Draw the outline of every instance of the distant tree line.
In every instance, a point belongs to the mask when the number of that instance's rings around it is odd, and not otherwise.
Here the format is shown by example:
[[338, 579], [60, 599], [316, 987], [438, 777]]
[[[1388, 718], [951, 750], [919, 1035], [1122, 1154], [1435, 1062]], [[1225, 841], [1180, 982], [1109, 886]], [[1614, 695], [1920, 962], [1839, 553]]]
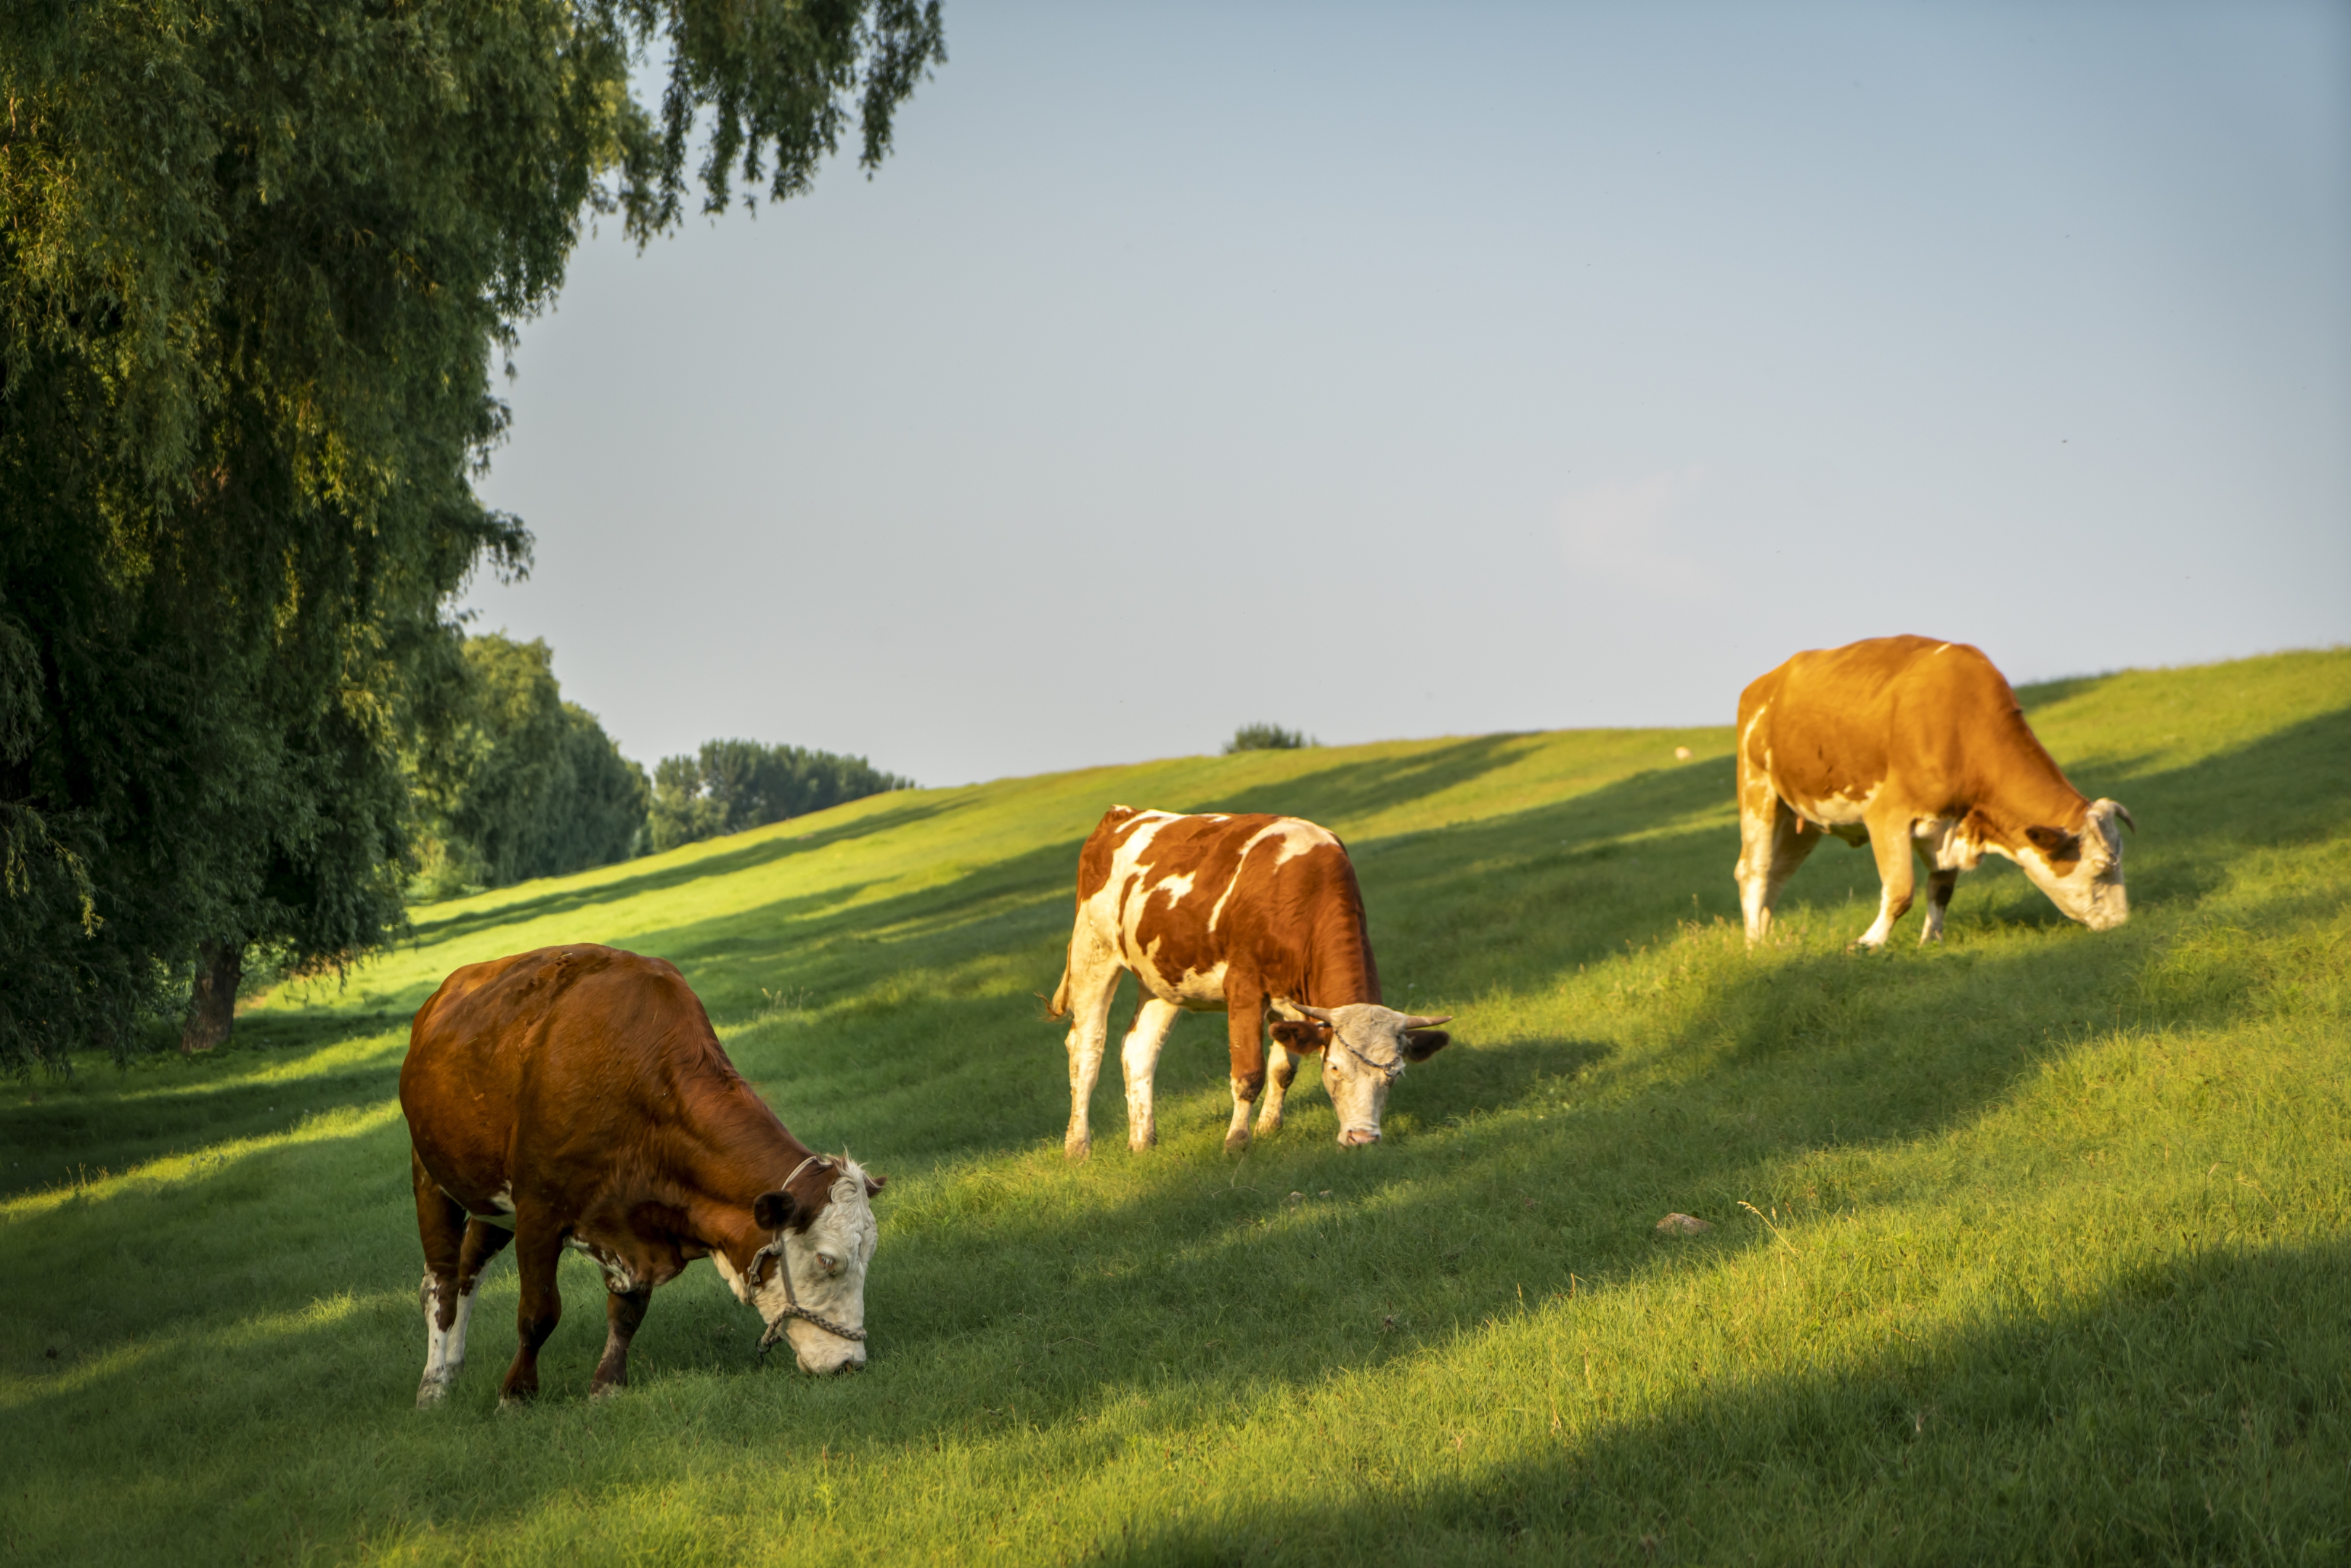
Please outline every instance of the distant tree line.
[[410, 761], [420, 846], [413, 894], [427, 899], [577, 872], [814, 812], [874, 793], [914, 787], [913, 780], [874, 768], [862, 758], [740, 739], [711, 740], [697, 754], [664, 758], [649, 781], [642, 766], [623, 756], [593, 715], [562, 698], [548, 644], [492, 634], [467, 639], [455, 691], [440, 695], [438, 725], [421, 736]]
[[748, 740], [730, 739], [706, 742], [697, 754], [664, 758], [654, 771], [649, 827], [651, 848], [655, 852], [813, 812], [873, 794], [916, 787], [912, 779], [874, 768], [865, 758], [787, 746], [768, 746]]
[[1320, 745], [1317, 740], [1299, 730], [1289, 729], [1275, 724], [1258, 723], [1240, 726], [1223, 747], [1224, 754], [1230, 755], [1252, 750], [1304, 748]]

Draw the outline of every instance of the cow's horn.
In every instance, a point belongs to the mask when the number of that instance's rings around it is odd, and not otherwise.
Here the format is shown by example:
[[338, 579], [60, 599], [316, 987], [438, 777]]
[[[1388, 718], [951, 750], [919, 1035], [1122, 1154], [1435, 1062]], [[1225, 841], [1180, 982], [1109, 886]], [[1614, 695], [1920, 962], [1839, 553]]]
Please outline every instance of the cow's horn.
[[2115, 814], [2135, 833], [2136, 824], [2128, 810], [2117, 801], [2109, 800], [2106, 803], [2112, 806]]
[[1288, 1006], [1304, 1017], [1328, 1025], [1336, 1024], [1332, 1011], [1301, 1003], [1290, 1002]]
[[1431, 1016], [1406, 1016], [1400, 1019], [1399, 1027], [1406, 1030], [1434, 1028], [1450, 1021], [1455, 1015], [1435, 1015]]

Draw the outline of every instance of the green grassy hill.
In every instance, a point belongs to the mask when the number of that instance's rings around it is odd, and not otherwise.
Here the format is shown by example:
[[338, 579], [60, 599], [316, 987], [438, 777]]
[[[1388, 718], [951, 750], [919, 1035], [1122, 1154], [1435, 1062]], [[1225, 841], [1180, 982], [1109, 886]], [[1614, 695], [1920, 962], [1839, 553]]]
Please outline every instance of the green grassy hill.
[[[1963, 878], [1942, 947], [1849, 954], [1876, 899], [1867, 852], [1826, 847], [1796, 877], [1777, 945], [1750, 956], [1737, 934], [1729, 730], [1569, 732], [1199, 758], [897, 795], [593, 873], [423, 909], [413, 942], [337, 984], [288, 988], [247, 1012], [225, 1051], [0, 1084], [0, 1554], [12, 1562], [819, 1563], [929, 1559], [1204, 1563], [1401, 1560], [2351, 1562], [2351, 651], [2063, 682], [2024, 693], [2038, 731], [2083, 789], [2130, 806], [2132, 922], [2098, 936], [2070, 925], [2004, 863]], [[583, 1398], [602, 1332], [600, 1281], [574, 1259], [538, 1406], [499, 1413], [496, 1384], [513, 1348], [511, 1263], [487, 1276], [465, 1371], [444, 1409], [410, 1407], [424, 1350], [405, 1138], [393, 1096], [409, 1011], [456, 965], [538, 945], [585, 939], [669, 956], [697, 987], [737, 1063], [799, 1135], [891, 1176], [868, 1305], [874, 1360], [861, 1376], [819, 1382], [751, 1362], [758, 1324], [703, 1267], [656, 1294], [622, 1397]], [[1112, 803], [1298, 812], [1338, 830], [1355, 855], [1391, 1004], [1460, 1014], [1456, 1044], [1398, 1084], [1377, 1149], [1341, 1152], [1327, 1103], [1304, 1074], [1286, 1132], [1228, 1161], [1222, 1018], [1185, 1019], [1160, 1068], [1161, 1148], [1127, 1154], [1113, 1049], [1090, 1165], [1066, 1166], [1063, 1037], [1036, 999], [1058, 980], [1078, 842]], [[1659, 1236], [1670, 1209], [1711, 1220], [1706, 1236]]]

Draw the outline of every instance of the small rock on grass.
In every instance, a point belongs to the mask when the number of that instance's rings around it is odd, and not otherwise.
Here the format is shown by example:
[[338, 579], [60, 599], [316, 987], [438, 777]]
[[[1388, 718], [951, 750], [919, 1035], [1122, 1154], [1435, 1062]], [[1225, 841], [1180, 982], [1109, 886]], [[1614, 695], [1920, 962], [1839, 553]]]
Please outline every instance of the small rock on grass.
[[1694, 1235], [1709, 1231], [1715, 1228], [1708, 1222], [1686, 1213], [1673, 1212], [1663, 1218], [1655, 1228], [1658, 1232], [1672, 1235]]

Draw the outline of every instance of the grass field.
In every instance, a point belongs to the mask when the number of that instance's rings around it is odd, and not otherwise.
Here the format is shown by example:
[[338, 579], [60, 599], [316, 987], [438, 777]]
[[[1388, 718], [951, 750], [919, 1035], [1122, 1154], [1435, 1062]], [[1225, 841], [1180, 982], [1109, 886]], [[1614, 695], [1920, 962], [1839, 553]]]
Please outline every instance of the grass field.
[[[2098, 936], [2070, 925], [2004, 863], [1962, 879], [1944, 946], [1854, 955], [1876, 898], [1868, 853], [1826, 847], [1795, 878], [1778, 944], [1749, 956], [1737, 932], [1729, 730], [1565, 732], [1200, 758], [897, 795], [661, 857], [418, 911], [416, 940], [350, 977], [266, 998], [219, 1054], [0, 1084], [0, 1557], [11, 1563], [820, 1563], [840, 1562], [2049, 1562], [2351, 1563], [2351, 650], [2063, 682], [2024, 693], [2039, 732], [2084, 790], [2131, 807], [2131, 923]], [[799, 1134], [888, 1174], [864, 1374], [820, 1382], [750, 1361], [758, 1325], [701, 1266], [655, 1295], [622, 1397], [584, 1399], [602, 1330], [598, 1276], [574, 1258], [538, 1406], [496, 1409], [517, 1286], [506, 1260], [486, 1278], [466, 1369], [444, 1408], [411, 1408], [424, 1349], [405, 1137], [393, 1095], [408, 1013], [454, 966], [524, 947], [586, 939], [671, 957], [703, 995], [734, 1059]], [[1295, 811], [1337, 829], [1356, 858], [1391, 1005], [1458, 1013], [1456, 1044], [1398, 1084], [1377, 1149], [1345, 1153], [1308, 1073], [1284, 1134], [1228, 1161], [1222, 1018], [1186, 1018], [1160, 1068], [1161, 1147], [1126, 1153], [1113, 1051], [1090, 1165], [1065, 1166], [1062, 1030], [1040, 1019], [1060, 971], [1078, 841], [1109, 803]], [[1711, 1220], [1708, 1235], [1661, 1237], [1669, 1209]]]

